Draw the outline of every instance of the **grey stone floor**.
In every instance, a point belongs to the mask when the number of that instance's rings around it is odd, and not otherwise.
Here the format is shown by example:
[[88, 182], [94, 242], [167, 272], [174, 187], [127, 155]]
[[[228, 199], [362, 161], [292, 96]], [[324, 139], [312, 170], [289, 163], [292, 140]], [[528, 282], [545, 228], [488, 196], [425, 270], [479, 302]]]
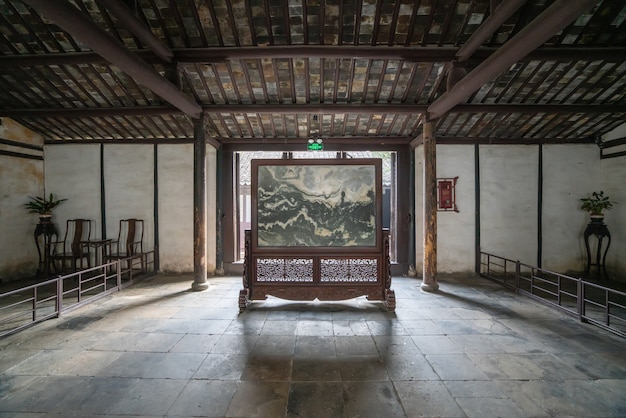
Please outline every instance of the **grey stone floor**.
[[274, 298], [254, 303], [246, 313], [238, 313], [237, 302], [240, 278], [212, 278], [209, 291], [191, 292], [191, 276], [158, 275], [93, 304], [0, 340], [0, 417], [81, 416], [108, 416], [317, 417], [545, 417], [560, 416], [595, 417], [626, 416], [626, 340], [580, 322], [479, 277], [440, 277], [440, 293], [422, 293], [419, 279], [394, 278], [398, 307], [396, 313], [385, 313], [379, 304], [361, 298], [337, 303], [282, 301]]

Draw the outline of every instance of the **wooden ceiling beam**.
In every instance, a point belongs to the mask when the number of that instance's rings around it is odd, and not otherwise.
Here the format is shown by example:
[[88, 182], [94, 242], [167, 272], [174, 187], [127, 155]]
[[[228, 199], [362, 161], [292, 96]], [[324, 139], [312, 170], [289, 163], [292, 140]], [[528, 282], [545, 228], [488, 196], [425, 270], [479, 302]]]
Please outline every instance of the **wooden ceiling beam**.
[[162, 43], [147, 26], [136, 17], [135, 13], [120, 0], [98, 0], [96, 1], [106, 8], [110, 13], [114, 15], [117, 20], [140, 40], [158, 56], [163, 61], [168, 63], [171, 62], [174, 55], [170, 48]]
[[477, 144], [482, 145], [527, 145], [560, 144], [592, 144], [595, 142], [593, 138], [535, 138], [513, 137], [436, 137], [437, 144], [448, 145], [473, 145]]
[[[281, 105], [273, 104], [229, 104], [227, 105], [206, 105], [201, 108], [204, 113], [255, 114], [340, 114], [348, 113], [359, 114], [425, 114], [428, 105], [402, 104], [285, 104]], [[128, 116], [149, 116], [179, 114], [184, 112], [172, 106], [137, 106], [131, 107], [56, 109], [0, 109], [0, 117], [25, 118], [63, 117], [68, 118], [97, 117]], [[451, 109], [448, 113], [510, 113], [529, 114], [618, 113], [626, 113], [626, 104], [601, 104], [597, 105], [579, 104], [564, 105], [558, 104], [460, 104]]]
[[[468, 60], [480, 47], [484, 42], [492, 36], [494, 32], [500, 28], [521, 6], [525, 4], [527, 0], [507, 0], [499, 4], [486, 19], [462, 46], [458, 50], [455, 57], [458, 62], [463, 62]], [[491, 7], [495, 6], [492, 2]]]
[[22, 0], [41, 14], [45, 16], [71, 35], [78, 39], [97, 53], [129, 75], [138, 83], [151, 90], [162, 98], [193, 118], [199, 118], [202, 112], [201, 107], [182, 93], [176, 86], [163, 77], [146, 62], [131, 52], [122, 44], [101, 28], [79, 10], [67, 1], [31, 0]]
[[558, 0], [526, 26], [492, 55], [454, 85], [452, 89], [441, 96], [428, 107], [428, 116], [432, 119], [438, 118], [468, 98], [485, 84], [546, 42], [553, 35], [564, 28], [576, 19], [586, 10], [596, 4], [597, 0]]
[[[184, 63], [221, 62], [240, 59], [279, 58], [317, 58], [324, 57], [347, 58], [386, 59], [426, 62], [448, 62], [454, 60], [458, 49], [443, 47], [424, 47], [418, 48], [379, 46], [320, 46], [302, 45], [297, 48], [297, 53], [287, 46], [253, 47], [229, 48], [231, 47], [173, 49], [174, 61]], [[602, 60], [610, 62], [626, 62], [626, 47], [599, 47], [595, 48], [573, 47], [556, 47], [554, 48], [538, 48], [519, 60], [523, 62], [538, 60], [544, 61], [548, 60], [561, 62]], [[93, 52], [4, 55], [0, 56], [0, 67], [14, 67], [62, 65], [97, 64], [108, 63], [107, 59]], [[151, 50], [132, 50], [133, 54], [150, 64], [157, 64], [163, 62]], [[490, 47], [481, 47], [474, 52], [470, 60], [486, 60], [499, 49]]]

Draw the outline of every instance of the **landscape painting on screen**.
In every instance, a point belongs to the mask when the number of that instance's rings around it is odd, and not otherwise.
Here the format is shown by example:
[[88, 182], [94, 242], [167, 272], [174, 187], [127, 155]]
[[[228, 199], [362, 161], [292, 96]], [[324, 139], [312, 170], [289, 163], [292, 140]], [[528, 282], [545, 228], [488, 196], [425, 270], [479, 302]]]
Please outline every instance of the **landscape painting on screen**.
[[257, 165], [257, 234], [259, 247], [340, 247], [376, 246], [376, 170], [374, 165], [333, 165], [287, 165]]

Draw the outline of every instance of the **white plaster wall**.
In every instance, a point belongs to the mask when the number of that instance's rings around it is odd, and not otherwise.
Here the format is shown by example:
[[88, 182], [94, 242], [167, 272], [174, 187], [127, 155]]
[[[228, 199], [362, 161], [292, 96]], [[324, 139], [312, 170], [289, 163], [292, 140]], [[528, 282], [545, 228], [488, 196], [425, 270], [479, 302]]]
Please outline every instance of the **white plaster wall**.
[[538, 176], [538, 147], [522, 145], [480, 145], [480, 194], [481, 250], [532, 265], [536, 265], [537, 259]]
[[[0, 282], [6, 282], [34, 275], [37, 269], [38, 261], [37, 251], [33, 237], [33, 233], [38, 219], [36, 214], [29, 214], [22, 205], [28, 201], [28, 196], [42, 196], [44, 191], [44, 161], [0, 155]], [[8, 118], [1, 118], [0, 131], [0, 138], [35, 145], [43, 146], [43, 138]], [[11, 149], [19, 152], [19, 149]]]
[[69, 199], [55, 208], [54, 212], [53, 221], [56, 225], [59, 232], [59, 240], [63, 239], [66, 229], [66, 220], [80, 218], [92, 220], [91, 239], [101, 238], [100, 157], [99, 144], [66, 144], [64, 145], [46, 145], [44, 150], [45, 154], [45, 188], [47, 194], [52, 193], [60, 198]]
[[611, 233], [611, 246], [607, 254], [607, 267], [609, 276], [613, 279], [626, 282], [626, 247], [626, 156], [601, 160], [602, 188], [612, 201], [617, 202], [611, 210], [605, 212], [605, 221]]
[[214, 147], [207, 146], [207, 157], [206, 161], [207, 167], [207, 203], [206, 207], [207, 211], [207, 271], [210, 274], [215, 274], [217, 267], [217, 257], [216, 253], [217, 239], [217, 207], [216, 203], [217, 183], [217, 151]]
[[149, 144], [126, 144], [112, 145], [106, 144], [104, 150], [105, 205], [107, 238], [117, 238], [119, 230], [119, 223], [120, 219], [136, 218], [144, 220], [144, 251], [154, 250], [154, 146]]
[[158, 173], [159, 195], [158, 207], [159, 211], [159, 242], [160, 270], [167, 272], [193, 272], [193, 228], [194, 224], [193, 199], [193, 144], [183, 144], [179, 145], [158, 145]]
[[549, 270], [565, 273], [579, 273], [585, 270], [586, 254], [583, 238], [583, 232], [589, 220], [587, 214], [580, 209], [580, 198], [589, 196], [594, 191], [601, 190], [601, 177], [599, 153], [597, 145], [593, 144], [583, 144], [579, 145], [566, 144], [562, 145], [543, 145], [543, 207], [542, 218], [543, 230], [542, 235], [543, 267]]
[[437, 178], [448, 178], [459, 177], [456, 186], [456, 201], [459, 212], [438, 212], [437, 216], [438, 222], [438, 270], [442, 272], [473, 272], [475, 265], [475, 176], [474, 145], [437, 145]]
[[[447, 273], [458, 272], [469, 272], [474, 270], [475, 258], [474, 244], [475, 240], [475, 196], [474, 145], [437, 145], [437, 178], [448, 178], [459, 177], [456, 187], [456, 201], [459, 212], [437, 212], [437, 268], [439, 272]], [[416, 194], [415, 198], [416, 230], [416, 268], [419, 275], [423, 268], [423, 147], [419, 145], [416, 149], [415, 178]]]
[[415, 157], [415, 179], [414, 183], [415, 187], [415, 206], [414, 210], [415, 218], [415, 250], [416, 254], [415, 259], [415, 268], [418, 276], [421, 276], [423, 272], [424, 240], [423, 209], [424, 205], [423, 199], [424, 183], [424, 149], [423, 145], [419, 145], [414, 149]]

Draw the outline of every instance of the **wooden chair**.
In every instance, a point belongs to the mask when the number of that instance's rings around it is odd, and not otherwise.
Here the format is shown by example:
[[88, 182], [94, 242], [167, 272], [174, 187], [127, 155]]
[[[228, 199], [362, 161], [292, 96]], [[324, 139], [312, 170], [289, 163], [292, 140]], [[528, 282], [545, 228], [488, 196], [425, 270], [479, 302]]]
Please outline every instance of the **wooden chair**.
[[65, 272], [66, 261], [70, 262], [73, 271], [77, 271], [79, 260], [81, 269], [85, 268], [83, 260], [87, 260], [87, 268], [91, 267], [91, 255], [87, 243], [91, 237], [91, 220], [85, 219], [71, 219], [66, 221], [66, 229], [63, 241], [57, 241], [50, 243], [50, 256], [53, 264], [53, 268], [56, 270], [56, 261], [60, 261], [60, 270]]
[[146, 255], [143, 250], [144, 220], [131, 218], [120, 220], [118, 236], [117, 240], [113, 240], [108, 243], [108, 248], [105, 254], [105, 261], [118, 260], [129, 258], [127, 268], [131, 271], [133, 259], [140, 259], [141, 265], [141, 272], [146, 272]]

